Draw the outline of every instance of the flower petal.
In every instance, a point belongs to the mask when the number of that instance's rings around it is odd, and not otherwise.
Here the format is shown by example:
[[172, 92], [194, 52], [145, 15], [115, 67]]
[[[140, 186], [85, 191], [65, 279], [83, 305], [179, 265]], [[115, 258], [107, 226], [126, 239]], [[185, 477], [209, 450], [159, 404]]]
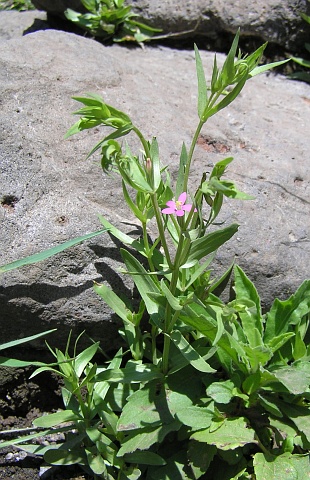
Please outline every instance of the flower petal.
[[176, 205], [175, 201], [171, 200], [170, 199], [167, 203], [166, 201], [166, 205], [171, 208], [176, 209]]
[[176, 210], [173, 208], [165, 208], [161, 210], [161, 213], [166, 214], [175, 214]]
[[178, 201], [182, 203], [183, 204], [185, 203], [187, 194], [185, 193], [187, 192], [182, 192], [184, 193], [181, 193], [178, 199]]
[[182, 205], [182, 210], [189, 212], [192, 208], [192, 205], [188, 204], [184, 204], [186, 205]]
[[179, 217], [184, 216], [185, 212], [182, 210], [176, 210], [174, 213]]

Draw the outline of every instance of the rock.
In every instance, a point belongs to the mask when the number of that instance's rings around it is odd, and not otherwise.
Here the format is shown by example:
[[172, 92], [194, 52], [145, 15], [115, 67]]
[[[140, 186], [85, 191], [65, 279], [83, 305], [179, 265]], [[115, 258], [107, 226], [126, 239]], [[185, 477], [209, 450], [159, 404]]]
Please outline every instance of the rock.
[[[155, 27], [162, 28], [165, 33], [172, 33], [193, 30], [193, 34], [203, 35], [214, 40], [220, 36], [224, 36], [228, 33], [235, 33], [240, 27], [242, 36], [246, 37], [250, 36], [274, 43], [290, 50], [295, 51], [302, 47], [309, 38], [309, 29], [306, 23], [300, 18], [300, 12], [310, 12], [310, 4], [305, 0], [266, 0], [258, 2], [254, 0], [202, 0], [178, 0], [177, 6], [174, 0], [133, 0], [129, 2], [144, 21]], [[78, 0], [32, 0], [37, 9], [42, 9], [54, 14], [63, 15], [64, 10], [71, 8], [81, 12], [83, 7]]]
[[[101, 128], [63, 140], [64, 134], [76, 119], [70, 114], [80, 106], [70, 97], [90, 92], [99, 93], [110, 104], [127, 112], [148, 138], [157, 137], [163, 164], [169, 163], [175, 178], [182, 141], [189, 145], [197, 122], [196, 105], [197, 98], [194, 53], [159, 47], [127, 48], [116, 45], [106, 47], [93, 40], [67, 33], [47, 30], [1, 42], [0, 71], [1, 106], [0, 155], [1, 182], [0, 191], [1, 251], [0, 265], [12, 261], [101, 228], [96, 214], [101, 214], [118, 227], [128, 231], [137, 232], [134, 220], [124, 205], [119, 178], [102, 175], [97, 157], [85, 160], [87, 152], [105, 135], [105, 130]], [[237, 236], [220, 250], [215, 267], [216, 273], [222, 273], [235, 257], [238, 263], [255, 282], [266, 309], [276, 296], [287, 298], [309, 274], [309, 220], [310, 216], [308, 123], [310, 103], [310, 86], [271, 74], [258, 76], [249, 81], [236, 102], [211, 119], [204, 128], [196, 149], [191, 180], [192, 189], [199, 182], [202, 172], [208, 171], [215, 162], [229, 156], [236, 157], [227, 175], [243, 190], [256, 196], [256, 201], [227, 201], [220, 220], [226, 223], [237, 222], [241, 225]], [[70, 328], [76, 334], [84, 330], [107, 350], [115, 349], [119, 342], [117, 331], [120, 324], [92, 289], [93, 281], [104, 282], [136, 301], [130, 280], [121, 277], [117, 270], [121, 264], [118, 244], [105, 234], [40, 263], [9, 272], [0, 277], [0, 319], [3, 342], [57, 327], [59, 332], [48, 340], [51, 344], [63, 348]], [[212, 71], [213, 53], [201, 52], [208, 78]], [[129, 138], [130, 146], [137, 147], [136, 140]], [[219, 62], [223, 61], [223, 55], [218, 55]]]
[[9, 40], [9, 39], [19, 37], [31, 32], [32, 28], [34, 28], [37, 30], [42, 30], [47, 28], [46, 17], [46, 13], [41, 11], [35, 11], [30, 11], [21, 12], [15, 11], [0, 11], [0, 41]]

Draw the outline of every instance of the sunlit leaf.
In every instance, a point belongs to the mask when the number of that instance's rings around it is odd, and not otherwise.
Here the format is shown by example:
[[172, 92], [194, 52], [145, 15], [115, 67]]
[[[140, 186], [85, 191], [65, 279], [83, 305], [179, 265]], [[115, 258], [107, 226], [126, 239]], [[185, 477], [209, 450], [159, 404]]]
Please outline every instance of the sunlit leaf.
[[68, 241], [56, 246], [33, 255], [24, 258], [2, 266], [0, 268], [0, 274], [23, 266], [39, 262], [57, 254], [65, 250], [66, 249], [83, 242], [96, 236], [100, 235], [106, 231], [106, 229], [87, 234]]

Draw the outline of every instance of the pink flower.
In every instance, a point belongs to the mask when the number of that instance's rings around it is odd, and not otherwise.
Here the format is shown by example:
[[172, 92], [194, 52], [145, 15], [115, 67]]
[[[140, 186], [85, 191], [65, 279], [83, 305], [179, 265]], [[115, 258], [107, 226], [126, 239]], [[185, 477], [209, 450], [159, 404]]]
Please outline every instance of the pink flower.
[[[166, 204], [168, 208], [165, 208], [160, 211], [164, 214], [173, 214], [179, 216], [184, 216], [185, 212], [189, 212], [192, 208], [192, 204], [185, 204], [187, 194], [184, 191], [179, 197], [177, 201], [169, 200]], [[194, 211], [197, 212], [197, 210], [195, 207]]]

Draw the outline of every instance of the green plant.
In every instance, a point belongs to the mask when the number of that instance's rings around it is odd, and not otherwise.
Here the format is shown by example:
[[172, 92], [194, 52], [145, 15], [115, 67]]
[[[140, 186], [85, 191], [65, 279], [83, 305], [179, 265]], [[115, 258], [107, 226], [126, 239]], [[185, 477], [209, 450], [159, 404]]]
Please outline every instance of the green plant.
[[[125, 267], [122, 272], [131, 277], [140, 295], [140, 302], [135, 308], [129, 299], [121, 298], [105, 284], [95, 284], [94, 289], [120, 318], [123, 323], [120, 333], [125, 345], [113, 358], [98, 366], [96, 360], [101, 348], [95, 342], [78, 354], [78, 338], [71, 354], [69, 342], [65, 352], [50, 349], [55, 358], [54, 363], [39, 366], [34, 375], [46, 370], [56, 371], [64, 380], [62, 391], [65, 410], [36, 419], [30, 434], [2, 442], [1, 447], [13, 444], [29, 452], [44, 456], [47, 462], [58, 465], [77, 463], [97, 479], [114, 480], [137, 479], [160, 480], [199, 479], [226, 480], [303, 479], [308, 475], [310, 436], [309, 410], [310, 390], [309, 346], [310, 280], [306, 280], [293, 296], [284, 301], [276, 299], [269, 312], [263, 313], [255, 286], [238, 266], [230, 266], [222, 278], [213, 279], [210, 265], [218, 248], [225, 244], [238, 229], [238, 224], [217, 228], [216, 221], [225, 198], [250, 199], [248, 195], [239, 191], [235, 184], [224, 177], [232, 157], [216, 163], [210, 173], [204, 172], [195, 193], [188, 190], [192, 158], [199, 133], [209, 118], [235, 100], [249, 78], [282, 63], [258, 66], [266, 44], [247, 57], [237, 56], [238, 33], [223, 66], [219, 68], [215, 57], [210, 86], [208, 90], [200, 54], [195, 47], [198, 84], [198, 124], [189, 149], [182, 147], [176, 186], [171, 184], [168, 167], [161, 165], [157, 140], [147, 141], [128, 115], [107, 104], [97, 95], [75, 98], [84, 105], [75, 113], [81, 117], [68, 131], [67, 136], [101, 125], [110, 127], [110, 133], [94, 147], [90, 154], [100, 150], [102, 170], [118, 174], [123, 186], [124, 200], [141, 224], [141, 238], [133, 238], [100, 217], [103, 227], [124, 245], [121, 252]], [[65, 442], [44, 447], [31, 444], [30, 440], [54, 431], [66, 433]], [[235, 297], [226, 304], [214, 293], [222, 288], [233, 270]], [[126, 144], [124, 148], [117, 140], [130, 133], [136, 134], [141, 143], [143, 154], [135, 156]], [[157, 225], [158, 237], [150, 240], [146, 227], [151, 220]]]
[[[296, 72], [290, 75], [290, 79], [291, 78], [304, 81], [310, 83], [310, 73], [304, 70], [302, 71]], [[301, 57], [291, 57], [292, 60], [299, 65], [305, 68], [305, 69], [309, 69], [310, 67], [310, 60], [307, 60]], [[304, 13], [300, 13], [301, 17], [310, 25], [310, 16], [309, 16]], [[310, 43], [306, 43], [305, 48], [308, 54], [310, 54]]]
[[137, 15], [131, 11], [131, 5], [124, 6], [124, 0], [81, 0], [82, 4], [89, 13], [79, 13], [69, 8], [64, 12], [66, 17], [71, 21], [94, 36], [99, 37], [104, 40], [111, 39], [115, 42], [134, 41], [141, 43], [152, 38], [153, 34], [162, 30], [150, 27], [136, 20]]
[[0, 10], [16, 10], [21, 11], [32, 10], [35, 8], [30, 0], [0, 0]]

